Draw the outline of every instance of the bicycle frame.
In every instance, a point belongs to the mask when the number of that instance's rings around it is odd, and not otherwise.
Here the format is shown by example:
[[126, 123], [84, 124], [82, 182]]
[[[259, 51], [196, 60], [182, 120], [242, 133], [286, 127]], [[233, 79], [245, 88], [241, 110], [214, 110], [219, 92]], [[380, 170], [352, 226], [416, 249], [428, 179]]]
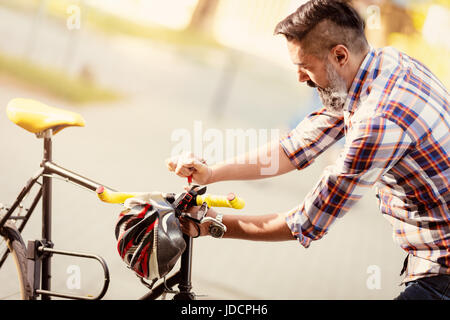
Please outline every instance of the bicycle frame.
[[[10, 208], [0, 221], [0, 230], [8, 219], [15, 219], [22, 220], [18, 230], [22, 231], [38, 203], [42, 198], [42, 240], [30, 241], [27, 250], [27, 258], [34, 262], [34, 272], [29, 272], [34, 290], [33, 295], [40, 294], [43, 300], [48, 300], [52, 296], [76, 299], [101, 299], [107, 291], [109, 280], [109, 272], [105, 261], [99, 256], [82, 253], [57, 250], [53, 250], [52, 235], [52, 177], [58, 176], [66, 180], [95, 192], [96, 189], [103, 185], [82, 176], [76, 173], [59, 166], [52, 161], [52, 133], [50, 129], [41, 134], [44, 141], [44, 152], [39, 171], [27, 182]], [[52, 254], [61, 254], [98, 260], [104, 269], [105, 281], [101, 293], [96, 297], [92, 298], [60, 293], [51, 291], [51, 260]], [[164, 293], [166, 289], [178, 284], [179, 291], [173, 299], [196, 299], [191, 291], [192, 241], [191, 237], [184, 235], [187, 247], [181, 257], [181, 264], [180, 269], [163, 283], [155, 287], [140, 299], [147, 300], [156, 299]], [[41, 185], [40, 189], [33, 200], [25, 216], [16, 217], [11, 216], [36, 183]], [[0, 269], [7, 256], [7, 253], [0, 259]], [[42, 184], [37, 181], [42, 176]], [[116, 190], [107, 188], [112, 191]]]

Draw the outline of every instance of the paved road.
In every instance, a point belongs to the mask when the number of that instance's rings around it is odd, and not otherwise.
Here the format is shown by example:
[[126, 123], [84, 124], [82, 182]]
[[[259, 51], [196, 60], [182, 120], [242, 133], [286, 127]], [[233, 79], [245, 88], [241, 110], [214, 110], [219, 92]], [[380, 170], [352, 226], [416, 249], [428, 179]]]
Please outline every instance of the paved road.
[[[228, 108], [221, 120], [213, 118], [207, 113], [222, 64], [215, 65], [208, 60], [222, 55], [214, 53], [201, 63], [172, 49], [123, 39], [106, 38], [95, 34], [85, 34], [76, 59], [91, 64], [99, 81], [127, 93], [126, 99], [112, 104], [92, 104], [81, 108], [14, 84], [6, 78], [0, 78], [0, 144], [3, 156], [0, 161], [0, 192], [2, 202], [11, 201], [31, 174], [37, 169], [41, 155], [41, 141], [7, 120], [4, 110], [8, 101], [15, 97], [29, 97], [82, 114], [88, 125], [84, 128], [69, 128], [56, 135], [54, 141], [54, 160], [59, 164], [115, 188], [142, 191], [180, 191], [183, 181], [166, 171], [164, 162], [174, 145], [171, 136], [175, 129], [185, 128], [192, 131], [195, 119], [203, 121], [205, 128], [224, 130], [228, 128], [284, 128], [300, 103], [303, 93], [288, 84], [292, 80], [288, 74], [278, 74], [270, 81], [270, 67], [262, 66], [258, 69], [255, 61], [249, 58], [243, 60], [243, 69], [235, 83]], [[208, 295], [204, 298], [235, 299], [390, 299], [400, 292], [398, 273], [405, 255], [392, 241], [391, 228], [378, 211], [374, 192], [369, 192], [342, 220], [337, 222], [325, 238], [305, 249], [295, 242], [281, 243], [250, 242], [234, 240], [197, 239], [194, 244], [193, 279], [195, 293]], [[114, 227], [120, 207], [98, 203], [93, 194], [63, 182], [55, 181], [53, 234], [57, 248], [79, 250], [100, 253], [107, 260], [111, 270], [111, 284], [106, 299], [133, 299], [145, 293], [145, 289], [120, 260], [115, 248]], [[323, 168], [335, 155], [328, 153], [306, 170], [264, 181], [219, 183], [208, 188], [211, 193], [236, 192], [246, 199], [245, 214], [269, 213], [289, 209], [299, 203], [314, 185]], [[100, 269], [94, 264], [67, 258], [55, 258], [54, 289], [67, 290], [68, 266], [75, 265], [81, 268], [81, 288], [77, 293], [94, 293], [99, 287]], [[21, 46], [19, 40], [8, 43], [3, 35], [9, 32], [9, 39], [22, 39], [28, 17], [0, 9], [0, 49], [12, 51]], [[48, 32], [61, 35], [47, 38], [43, 35], [35, 59], [52, 61], [52, 54], [61, 48], [64, 31], [55, 24]], [[369, 266], [377, 266], [381, 272], [381, 288], [370, 290], [367, 285]], [[25, 234], [26, 239], [39, 236], [39, 216], [35, 216]]]

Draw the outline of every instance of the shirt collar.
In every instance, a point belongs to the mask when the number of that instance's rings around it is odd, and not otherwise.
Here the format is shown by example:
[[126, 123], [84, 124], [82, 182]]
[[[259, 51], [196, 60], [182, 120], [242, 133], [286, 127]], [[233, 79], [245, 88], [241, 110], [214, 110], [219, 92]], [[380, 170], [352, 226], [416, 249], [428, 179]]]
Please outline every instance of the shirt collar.
[[358, 103], [362, 90], [364, 84], [369, 74], [376, 56], [376, 50], [371, 46], [369, 51], [362, 63], [354, 79], [349, 91], [345, 106], [344, 107], [344, 111], [349, 111], [347, 112], [353, 113]]

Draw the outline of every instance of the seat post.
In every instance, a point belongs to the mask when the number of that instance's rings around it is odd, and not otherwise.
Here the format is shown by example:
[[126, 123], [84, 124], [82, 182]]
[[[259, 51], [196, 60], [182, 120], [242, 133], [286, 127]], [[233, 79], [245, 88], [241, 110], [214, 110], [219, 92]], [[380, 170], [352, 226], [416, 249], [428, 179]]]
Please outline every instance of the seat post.
[[[45, 247], [53, 247], [51, 240], [52, 218], [51, 220], [52, 212], [52, 178], [45, 175], [43, 176], [42, 197], [42, 240]], [[51, 289], [51, 254], [46, 254], [42, 260], [42, 273], [41, 277], [42, 289], [50, 291]], [[52, 161], [52, 129], [45, 130], [42, 135], [44, 142], [43, 165], [47, 162]], [[50, 297], [42, 294], [42, 299], [50, 299]], [[43, 174], [47, 173], [45, 170]]]

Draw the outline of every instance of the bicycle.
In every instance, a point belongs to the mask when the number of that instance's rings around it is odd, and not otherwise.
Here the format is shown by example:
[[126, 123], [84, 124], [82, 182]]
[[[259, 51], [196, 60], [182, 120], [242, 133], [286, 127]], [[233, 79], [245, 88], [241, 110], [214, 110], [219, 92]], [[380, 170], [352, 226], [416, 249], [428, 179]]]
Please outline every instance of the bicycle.
[[[102, 299], [107, 292], [110, 281], [109, 269], [105, 260], [99, 255], [87, 253], [55, 249], [52, 240], [52, 178], [59, 178], [94, 192], [100, 200], [108, 203], [121, 204], [127, 199], [137, 196], [141, 193], [120, 192], [62, 167], [53, 162], [52, 155], [52, 136], [67, 127], [84, 126], [85, 122], [82, 116], [76, 113], [48, 106], [35, 100], [17, 98], [10, 101], [7, 107], [7, 114], [11, 121], [43, 140], [43, 158], [39, 169], [26, 183], [11, 206], [7, 207], [0, 205], [0, 212], [5, 211], [0, 217], [0, 234], [3, 241], [0, 245], [0, 272], [8, 256], [12, 256], [15, 263], [20, 298], [25, 300], [36, 299], [48, 300], [52, 297], [85, 300], [95, 300]], [[96, 260], [102, 267], [104, 276], [102, 288], [96, 296], [84, 296], [61, 292], [51, 291], [51, 264], [53, 255], [63, 255]], [[173, 300], [191, 300], [197, 298], [192, 289], [192, 267], [193, 239], [187, 235], [183, 235], [187, 247], [181, 255], [179, 269], [166, 279], [159, 279], [159, 285], [151, 285], [141, 278], [141, 281], [150, 291], [139, 299], [143, 300], [155, 300], [168, 293], [174, 293]], [[183, 209], [205, 203], [210, 207], [226, 207], [239, 209], [244, 206], [243, 200], [233, 194], [225, 196], [217, 196], [205, 194], [206, 188], [197, 186], [185, 192], [168, 194], [174, 199], [183, 200]], [[32, 214], [42, 199], [42, 232], [41, 239], [29, 240], [26, 245], [21, 235]], [[31, 191], [36, 184], [39, 188], [28, 208], [24, 208], [22, 201]], [[182, 201], [172, 201], [172, 203], [179, 205]], [[178, 284], [178, 290], [172, 289]], [[13, 215], [17, 210], [19, 214]]]

